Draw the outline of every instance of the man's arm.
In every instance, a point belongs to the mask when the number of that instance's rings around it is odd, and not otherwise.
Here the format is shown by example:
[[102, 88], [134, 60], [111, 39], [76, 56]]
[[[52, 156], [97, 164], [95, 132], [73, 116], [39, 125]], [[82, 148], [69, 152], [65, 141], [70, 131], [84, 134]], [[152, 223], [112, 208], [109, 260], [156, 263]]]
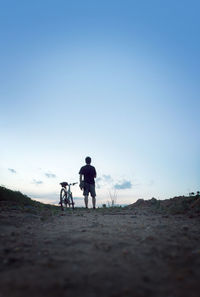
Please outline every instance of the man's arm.
[[79, 186], [82, 191], [84, 187], [83, 177], [83, 174], [80, 174], [80, 182]]
[[79, 172], [80, 178], [79, 177], [80, 183], [83, 181], [83, 168], [82, 166]]
[[80, 184], [83, 180], [83, 174], [80, 174]]

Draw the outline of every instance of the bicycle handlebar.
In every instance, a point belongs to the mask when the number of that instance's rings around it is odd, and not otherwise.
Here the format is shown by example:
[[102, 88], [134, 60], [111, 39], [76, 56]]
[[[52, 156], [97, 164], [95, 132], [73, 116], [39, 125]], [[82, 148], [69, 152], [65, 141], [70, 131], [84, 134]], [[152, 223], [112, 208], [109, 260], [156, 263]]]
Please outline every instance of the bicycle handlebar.
[[68, 184], [67, 182], [63, 182], [59, 184], [63, 187], [64, 185], [64, 187], [67, 186], [72, 186], [70, 185], [74, 186], [75, 184], [79, 184], [77, 183], [79, 182], [73, 183]]

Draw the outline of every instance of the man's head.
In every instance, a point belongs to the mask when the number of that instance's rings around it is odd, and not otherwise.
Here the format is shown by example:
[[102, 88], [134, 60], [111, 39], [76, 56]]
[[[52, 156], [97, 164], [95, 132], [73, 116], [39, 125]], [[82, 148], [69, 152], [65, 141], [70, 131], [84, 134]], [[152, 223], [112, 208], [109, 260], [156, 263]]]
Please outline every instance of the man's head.
[[86, 164], [88, 164], [88, 166], [91, 162], [91, 158], [90, 157], [86, 157], [85, 160]]

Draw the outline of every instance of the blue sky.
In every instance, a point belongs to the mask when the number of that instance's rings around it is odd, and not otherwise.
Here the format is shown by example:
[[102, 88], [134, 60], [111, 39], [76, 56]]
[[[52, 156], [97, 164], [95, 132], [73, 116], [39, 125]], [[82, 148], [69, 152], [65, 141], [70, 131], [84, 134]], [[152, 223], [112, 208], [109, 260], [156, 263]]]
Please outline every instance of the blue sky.
[[[162, 199], [199, 190], [199, 167], [200, 163], [199, 150], [200, 64], [200, 26], [199, 13], [200, 5], [197, 1], [60, 1], [0, 1], [0, 104], [0, 131], [1, 135], [0, 156], [0, 183], [12, 189], [16, 189], [42, 201], [55, 203], [58, 199], [59, 181], [78, 181], [78, 173], [86, 155], [91, 156], [98, 175], [97, 186], [97, 203], [101, 204], [109, 200], [109, 193], [117, 192], [117, 203], [133, 203], [138, 198], [148, 199], [154, 197]], [[82, 205], [81, 192], [76, 185], [74, 192], [78, 204]]]

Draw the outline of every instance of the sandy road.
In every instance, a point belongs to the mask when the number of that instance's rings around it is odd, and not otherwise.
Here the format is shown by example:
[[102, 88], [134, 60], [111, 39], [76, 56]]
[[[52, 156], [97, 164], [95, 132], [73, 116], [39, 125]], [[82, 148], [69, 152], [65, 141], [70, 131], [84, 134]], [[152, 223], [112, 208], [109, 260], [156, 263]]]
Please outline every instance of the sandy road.
[[0, 250], [1, 272], [0, 285], [0, 297], [38, 297], [48, 295], [48, 297], [77, 296], [96, 297], [101, 296], [136, 296], [140, 297], [144, 296], [195, 297], [199, 296], [200, 288], [200, 220], [198, 216], [190, 218], [184, 215], [171, 216], [126, 210], [79, 210], [45, 220], [39, 215], [26, 214], [15, 212], [1, 213], [0, 220], [1, 225], [0, 234], [1, 245]]

